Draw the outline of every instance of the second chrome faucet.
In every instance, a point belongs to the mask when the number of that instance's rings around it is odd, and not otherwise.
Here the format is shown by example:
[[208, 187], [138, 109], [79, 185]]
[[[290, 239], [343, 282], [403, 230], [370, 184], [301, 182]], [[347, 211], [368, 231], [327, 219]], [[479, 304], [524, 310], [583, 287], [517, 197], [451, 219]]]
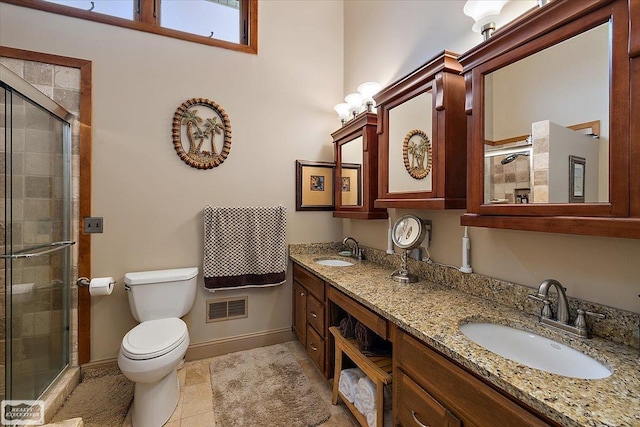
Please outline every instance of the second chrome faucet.
[[[570, 316], [568, 300], [565, 292], [566, 288], [563, 287], [560, 282], [554, 279], [547, 279], [540, 284], [537, 295], [531, 294], [528, 297], [544, 303], [540, 317], [541, 324], [560, 330], [581, 338], [590, 338], [590, 332], [586, 325], [585, 315], [600, 318], [606, 317], [603, 314], [577, 309], [577, 316], [573, 324], [570, 324]], [[556, 287], [557, 295], [556, 315], [554, 320], [553, 312], [549, 298], [549, 291], [552, 287]]]

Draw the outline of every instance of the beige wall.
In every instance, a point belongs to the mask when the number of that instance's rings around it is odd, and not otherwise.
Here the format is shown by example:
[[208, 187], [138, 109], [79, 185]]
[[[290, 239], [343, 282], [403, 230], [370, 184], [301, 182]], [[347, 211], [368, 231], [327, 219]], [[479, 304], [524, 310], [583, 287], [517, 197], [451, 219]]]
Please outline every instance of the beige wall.
[[[559, 279], [568, 289], [567, 295], [640, 313], [639, 285], [640, 265], [637, 261], [640, 255], [640, 240], [594, 237], [476, 228], [469, 228], [472, 250], [471, 261], [474, 272], [534, 287], [547, 278]], [[352, 0], [345, 2], [345, 92], [353, 91], [359, 83], [370, 80], [379, 81], [384, 85], [405, 75], [444, 49], [463, 52], [483, 40], [481, 36], [471, 31], [472, 20], [461, 13], [465, 1], [429, 1], [425, 2], [381, 0], [374, 2]], [[440, 212], [439, 211], [411, 211], [433, 221], [433, 236], [429, 250], [434, 261], [457, 266], [461, 265], [461, 240], [464, 230], [459, 224], [459, 218], [463, 211]], [[387, 221], [364, 221], [344, 220], [344, 235], [352, 235], [367, 245], [386, 250]], [[503, 15], [512, 16], [536, 3], [527, 1], [508, 2], [503, 11]], [[394, 219], [409, 211], [391, 210]], [[441, 25], [446, 18], [447, 25]]]
[[[134, 323], [121, 282], [125, 272], [202, 265], [202, 210], [205, 205], [285, 205], [288, 210], [288, 243], [336, 240], [340, 237], [340, 222], [326, 212], [295, 212], [295, 159], [333, 161], [330, 133], [340, 125], [331, 108], [342, 95], [343, 45], [342, 1], [307, 2], [270, 0], [259, 3], [259, 55], [250, 55], [60, 16], [0, 3], [0, 40], [4, 46], [93, 60], [93, 215], [104, 217], [104, 233], [92, 237], [92, 276], [114, 276], [119, 283], [111, 297], [94, 298], [92, 305], [92, 361], [116, 357], [123, 336]], [[230, 155], [220, 167], [206, 171], [194, 170], [179, 159], [171, 142], [171, 120], [179, 104], [192, 97], [208, 98], [222, 106], [230, 117], [233, 138]], [[201, 274], [195, 307], [187, 319], [192, 344], [291, 327], [291, 283], [268, 290], [250, 290], [238, 293], [249, 296], [249, 317], [242, 320], [205, 324], [205, 300], [214, 296], [203, 290]]]

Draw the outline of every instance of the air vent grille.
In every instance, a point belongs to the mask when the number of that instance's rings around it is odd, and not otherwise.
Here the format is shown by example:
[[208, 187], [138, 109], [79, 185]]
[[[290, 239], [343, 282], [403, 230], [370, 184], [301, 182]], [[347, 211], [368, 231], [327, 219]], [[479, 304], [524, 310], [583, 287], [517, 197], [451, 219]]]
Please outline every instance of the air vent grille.
[[212, 322], [235, 319], [248, 317], [247, 310], [247, 302], [248, 298], [246, 296], [237, 298], [229, 299], [207, 300], [207, 323]]

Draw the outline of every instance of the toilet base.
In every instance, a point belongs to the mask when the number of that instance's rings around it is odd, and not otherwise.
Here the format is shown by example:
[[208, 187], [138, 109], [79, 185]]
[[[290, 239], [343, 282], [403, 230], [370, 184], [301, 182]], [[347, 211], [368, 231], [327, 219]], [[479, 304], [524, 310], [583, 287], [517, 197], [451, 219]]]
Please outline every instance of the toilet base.
[[170, 373], [156, 382], [152, 383], [135, 383], [134, 398], [132, 408], [132, 427], [160, 427], [170, 418], [177, 406], [180, 391], [179, 382], [177, 375], [177, 369], [174, 368]]

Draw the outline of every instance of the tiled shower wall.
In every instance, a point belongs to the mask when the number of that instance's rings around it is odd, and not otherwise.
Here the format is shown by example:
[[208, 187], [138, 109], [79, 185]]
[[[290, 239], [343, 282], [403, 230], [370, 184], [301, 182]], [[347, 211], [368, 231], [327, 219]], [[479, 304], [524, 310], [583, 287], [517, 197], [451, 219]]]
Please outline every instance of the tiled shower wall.
[[[34, 308], [18, 318], [14, 318], [14, 337], [29, 345], [24, 345], [24, 351], [38, 357], [61, 349], [44, 348], [48, 345], [44, 337], [62, 327], [64, 317], [59, 303], [60, 297], [56, 293], [63, 292], [58, 286], [17, 295], [13, 303], [28, 304]], [[80, 69], [37, 62], [0, 57], [0, 63], [25, 80], [79, 118], [80, 96]], [[23, 215], [22, 227], [29, 227], [28, 215], [30, 211], [43, 206], [38, 199], [47, 184], [37, 177], [24, 178], [26, 168], [16, 167], [14, 171], [14, 191], [23, 192], [28, 198], [24, 206], [18, 206], [13, 215]], [[72, 240], [78, 242], [79, 224], [79, 121], [75, 119], [72, 123]], [[70, 366], [78, 366], [78, 356], [77, 337], [78, 333], [77, 312], [77, 289], [75, 285], [77, 273], [78, 248], [76, 244], [72, 248], [72, 256], [70, 318]], [[60, 273], [52, 270], [48, 264], [42, 265], [30, 261], [21, 271], [14, 270], [14, 282], [25, 283], [50, 283], [53, 278], [60, 277]], [[30, 144], [26, 149], [24, 156], [30, 156], [30, 162], [37, 162], [50, 152], [46, 144]], [[0, 387], [4, 388], [5, 342], [1, 341], [2, 351], [0, 358]], [[3, 340], [5, 335], [5, 305], [0, 303], [0, 326]], [[1, 274], [0, 299], [5, 300], [5, 273], [2, 269]], [[14, 243], [19, 243], [23, 230], [18, 227], [14, 231]], [[50, 237], [38, 230], [45, 244]], [[28, 123], [25, 133], [31, 130]], [[4, 134], [4, 129], [0, 129], [0, 133]]]

